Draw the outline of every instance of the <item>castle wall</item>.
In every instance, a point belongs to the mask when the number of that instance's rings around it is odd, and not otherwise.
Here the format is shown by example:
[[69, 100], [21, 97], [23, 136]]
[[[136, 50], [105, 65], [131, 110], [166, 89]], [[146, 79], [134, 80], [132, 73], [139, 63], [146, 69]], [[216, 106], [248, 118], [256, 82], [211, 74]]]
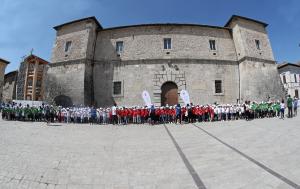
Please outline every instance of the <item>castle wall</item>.
[[[239, 96], [239, 80], [237, 62], [222, 62], [210, 60], [202, 61], [185, 59], [187, 60], [171, 60], [173, 61], [162, 60], [146, 61], [148, 60], [138, 61], [112, 62], [99, 62], [95, 64], [94, 71], [94, 90], [96, 105], [104, 106], [108, 106], [115, 102], [119, 105], [124, 105], [131, 106], [144, 104], [142, 97], [143, 90], [147, 90], [149, 92], [154, 104], [160, 105], [161, 101], [160, 97], [161, 93], [161, 87], [165, 82], [170, 81], [174, 82], [178, 87], [178, 94], [183, 89], [185, 89], [190, 93], [191, 101], [195, 103], [205, 104], [217, 102], [220, 103], [235, 103]], [[112, 93], [113, 81], [122, 81], [122, 91], [121, 95], [115, 96]], [[215, 94], [215, 80], [221, 80], [223, 93], [219, 94]]]
[[85, 75], [84, 74], [85, 66], [85, 60], [79, 60], [77, 61], [70, 62], [51, 64], [47, 69], [47, 77], [45, 81], [46, 91], [45, 95], [48, 102], [53, 103], [54, 98], [58, 96], [63, 95], [70, 97], [74, 105], [80, 105], [85, 103], [84, 95], [85, 94], [84, 87], [84, 79]]
[[[235, 103], [241, 96], [241, 100], [265, 100], [269, 97], [278, 99], [281, 95], [282, 87], [275, 63], [271, 46], [264, 23], [254, 21], [250, 19], [235, 16], [229, 23], [227, 28], [208, 26], [181, 24], [170, 24], [144, 25], [102, 29], [96, 27], [95, 19], [88, 18], [77, 22], [73, 22], [57, 27], [57, 35], [52, 55], [52, 64], [48, 69], [48, 79], [57, 93], [50, 94], [52, 90], [48, 89], [48, 96], [52, 99], [61, 94], [69, 96], [75, 104], [79, 104], [103, 106], [110, 106], [115, 102], [120, 105], [130, 106], [144, 104], [141, 95], [143, 90], [148, 90], [154, 103], [160, 106], [161, 98], [161, 86], [166, 82], [170, 81], [175, 83], [179, 90], [186, 89], [190, 94], [192, 102], [203, 104], [216, 102], [221, 103]], [[121, 82], [121, 94], [113, 95], [113, 85], [116, 81]], [[222, 80], [222, 94], [215, 94], [215, 80]], [[171, 38], [172, 49], [164, 49], [164, 38]], [[120, 54], [116, 52], [116, 44], [119, 40], [123, 42], [123, 50]], [[69, 52], [64, 52], [65, 44], [68, 40], [73, 42]], [[216, 50], [210, 50], [209, 40], [216, 40]], [[259, 40], [260, 49], [258, 49], [255, 40]]]
[[[95, 54], [95, 60], [113, 60], [117, 59], [126, 60], [155, 59], [207, 59], [230, 60], [237, 60], [234, 44], [229, 29], [224, 29], [195, 26], [142, 26], [138, 27], [134, 27], [110, 30], [106, 30], [98, 32], [97, 42], [97, 46]], [[116, 53], [116, 41], [124, 41], [124, 49], [119, 58]], [[172, 42], [172, 49], [164, 49], [164, 38], [171, 38]], [[209, 40], [216, 40], [216, 51], [210, 50], [209, 44]]]
[[283, 86], [281, 82], [276, 63], [254, 60], [246, 60], [241, 62], [239, 66], [240, 72], [240, 81], [241, 100], [246, 101], [244, 100], [267, 101], [269, 96], [273, 100], [281, 100], [284, 96]]
[[[247, 21], [239, 19], [239, 20], [234, 23], [232, 23], [233, 37], [236, 48], [238, 59], [240, 59], [246, 56], [252, 57], [256, 57], [262, 59], [270, 60], [274, 60], [273, 52], [271, 46], [269, 38], [266, 30], [265, 27], [260, 24]], [[256, 45], [255, 40], [259, 40], [260, 42], [260, 49], [261, 50], [257, 49]]]
[[[48, 102], [54, 102], [55, 98], [61, 95], [64, 95], [71, 98], [74, 105], [91, 105], [93, 98], [93, 79], [92, 75], [93, 71], [93, 65], [94, 50], [96, 38], [96, 24], [90, 20], [87, 20], [57, 28], [57, 37], [56, 37], [52, 52], [51, 64], [47, 70], [47, 78], [45, 82], [47, 86], [45, 92], [46, 92], [45, 96]], [[65, 44], [69, 41], [71, 41], [71, 46], [69, 51], [65, 52]]]
[[[233, 38], [236, 48], [237, 54], [239, 62], [240, 82], [240, 90], [241, 100], [243, 101], [247, 100], [264, 101], [268, 100], [268, 97], [275, 100], [281, 99], [284, 95], [283, 87], [280, 80], [279, 74], [277, 69], [268, 35], [266, 29], [264, 25], [247, 20], [236, 18], [230, 25], [231, 28], [232, 26]], [[259, 40], [259, 49], [257, 48], [255, 40]]]
[[[94, 97], [97, 104], [103, 106], [110, 105], [115, 102], [121, 105], [135, 105], [144, 103], [141, 95], [143, 90], [149, 91], [151, 98], [157, 106], [161, 104], [161, 86], [164, 82], [171, 81], [177, 84], [179, 91], [185, 89], [190, 92], [191, 100], [197, 103], [211, 103], [215, 102], [224, 103], [234, 103], [239, 97], [239, 92], [238, 88], [239, 84], [238, 67], [235, 48], [229, 29], [223, 29], [206, 27], [176, 26], [144, 26], [140, 27], [136, 27], [108, 30], [98, 32], [96, 49], [95, 53], [94, 78]], [[122, 94], [117, 96], [112, 95], [114, 81], [122, 81]], [[221, 94], [215, 94], [215, 80], [222, 80], [224, 92]], [[123, 52], [118, 56], [116, 52], [116, 41], [123, 41], [124, 47]], [[172, 42], [172, 49], [164, 49], [163, 38], [171, 38]], [[216, 40], [216, 50], [210, 50], [209, 40]], [[174, 64], [179, 70], [174, 70]]]

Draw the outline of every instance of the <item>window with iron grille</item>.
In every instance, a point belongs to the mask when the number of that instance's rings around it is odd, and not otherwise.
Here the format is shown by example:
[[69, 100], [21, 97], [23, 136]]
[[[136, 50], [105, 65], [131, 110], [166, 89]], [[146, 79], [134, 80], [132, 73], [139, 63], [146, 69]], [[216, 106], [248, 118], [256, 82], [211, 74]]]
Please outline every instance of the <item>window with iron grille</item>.
[[214, 40], [209, 40], [210, 50], [216, 50], [216, 41]]
[[215, 93], [218, 94], [222, 93], [223, 92], [222, 89], [222, 81], [220, 80], [215, 80]]
[[121, 95], [122, 93], [122, 82], [120, 81], [116, 81], [114, 82], [113, 83], [113, 95]]
[[116, 44], [116, 52], [119, 54], [123, 52], [123, 49], [124, 45], [123, 41], [117, 41]]

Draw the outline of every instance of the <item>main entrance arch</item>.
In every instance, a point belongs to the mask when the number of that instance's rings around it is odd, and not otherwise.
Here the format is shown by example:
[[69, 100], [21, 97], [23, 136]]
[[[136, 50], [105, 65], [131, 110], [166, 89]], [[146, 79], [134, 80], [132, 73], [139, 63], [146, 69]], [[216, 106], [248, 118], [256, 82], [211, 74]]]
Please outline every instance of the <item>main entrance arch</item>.
[[178, 104], [178, 86], [173, 82], [165, 82], [161, 87], [161, 105], [164, 106], [168, 104], [170, 106], [172, 106]]
[[71, 98], [67, 96], [63, 95], [58, 95], [60, 96], [56, 96], [54, 99], [55, 104], [58, 106], [67, 107], [71, 107], [73, 104]]

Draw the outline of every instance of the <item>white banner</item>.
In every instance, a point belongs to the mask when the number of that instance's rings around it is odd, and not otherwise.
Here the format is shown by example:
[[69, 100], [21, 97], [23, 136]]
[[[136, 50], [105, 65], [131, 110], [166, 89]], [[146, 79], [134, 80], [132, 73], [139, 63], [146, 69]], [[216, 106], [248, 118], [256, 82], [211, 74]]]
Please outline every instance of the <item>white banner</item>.
[[143, 91], [142, 96], [146, 106], [149, 108], [151, 107], [151, 99], [148, 91]]
[[185, 105], [190, 104], [190, 98], [188, 92], [185, 90], [181, 90], [180, 95], [180, 96], [185, 104]]
[[20, 103], [22, 106], [26, 106], [29, 105], [30, 107], [34, 106], [38, 107], [43, 105], [42, 104], [46, 105], [48, 103], [41, 101], [36, 101], [22, 100], [13, 100], [13, 102], [19, 105]]

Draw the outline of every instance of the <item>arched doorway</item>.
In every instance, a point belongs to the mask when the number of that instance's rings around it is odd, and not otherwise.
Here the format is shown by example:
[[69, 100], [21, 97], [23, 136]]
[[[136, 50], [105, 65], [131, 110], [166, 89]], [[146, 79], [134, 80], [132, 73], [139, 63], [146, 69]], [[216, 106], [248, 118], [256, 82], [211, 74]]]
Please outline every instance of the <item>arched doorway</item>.
[[67, 107], [71, 107], [73, 104], [71, 98], [67, 96], [63, 95], [58, 95], [60, 96], [56, 96], [54, 99], [55, 104], [58, 106]]
[[164, 106], [167, 104], [170, 106], [172, 106], [178, 104], [178, 88], [176, 84], [172, 82], [167, 82], [163, 84], [161, 88], [162, 93], [161, 94], [161, 105]]

